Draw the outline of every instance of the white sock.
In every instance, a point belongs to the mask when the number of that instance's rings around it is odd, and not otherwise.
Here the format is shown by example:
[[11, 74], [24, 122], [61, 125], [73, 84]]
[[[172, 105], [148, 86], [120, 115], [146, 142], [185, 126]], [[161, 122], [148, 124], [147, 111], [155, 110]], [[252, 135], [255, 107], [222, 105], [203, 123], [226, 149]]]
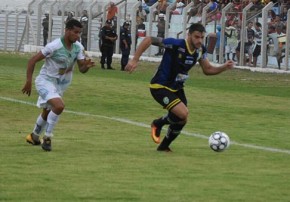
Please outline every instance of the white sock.
[[46, 121], [42, 118], [41, 114], [40, 114], [37, 119], [36, 122], [35, 126], [33, 130], [33, 134], [37, 135], [38, 136], [41, 134], [46, 125], [47, 121]]
[[47, 118], [47, 126], [45, 134], [46, 137], [52, 137], [52, 135], [53, 137], [52, 132], [55, 126], [59, 119], [59, 115], [56, 114], [52, 111], [50, 111]]

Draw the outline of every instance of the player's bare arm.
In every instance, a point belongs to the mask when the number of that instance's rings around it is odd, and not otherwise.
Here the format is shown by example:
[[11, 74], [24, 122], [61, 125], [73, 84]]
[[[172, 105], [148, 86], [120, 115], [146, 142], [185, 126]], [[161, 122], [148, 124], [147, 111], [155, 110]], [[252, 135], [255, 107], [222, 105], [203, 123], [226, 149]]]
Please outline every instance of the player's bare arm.
[[205, 75], [215, 75], [220, 73], [229, 69], [232, 69], [234, 66], [234, 62], [230, 60], [223, 64], [219, 66], [216, 66], [218, 67], [212, 65], [207, 58], [205, 59], [200, 59], [199, 62]]
[[143, 53], [148, 49], [150, 45], [160, 46], [164, 46], [164, 44], [162, 42], [162, 38], [156, 37], [151, 37], [147, 36], [149, 37], [145, 37], [143, 41], [141, 42], [136, 51], [134, 56], [128, 63], [125, 68], [125, 70], [131, 73], [137, 68], [137, 65], [140, 58]]
[[28, 95], [29, 97], [31, 93], [32, 83], [32, 78], [35, 66], [37, 62], [42, 60], [46, 57], [40, 52], [39, 53], [32, 57], [28, 62], [26, 76], [26, 82], [23, 88], [22, 89], [22, 93]]

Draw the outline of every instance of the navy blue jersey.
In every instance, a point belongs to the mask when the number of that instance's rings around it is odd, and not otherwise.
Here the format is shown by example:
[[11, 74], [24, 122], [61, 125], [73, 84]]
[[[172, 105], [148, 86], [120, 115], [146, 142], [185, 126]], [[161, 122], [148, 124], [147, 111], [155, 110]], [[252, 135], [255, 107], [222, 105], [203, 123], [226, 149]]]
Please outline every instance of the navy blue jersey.
[[203, 46], [200, 48], [193, 51], [189, 50], [186, 40], [182, 39], [167, 38], [162, 41], [165, 46], [165, 51], [161, 62], [154, 76], [151, 81], [150, 88], [166, 88], [172, 91], [176, 91], [183, 88], [184, 83], [188, 77], [188, 73], [191, 68], [195, 65], [198, 60], [207, 58], [207, 52], [205, 47]]

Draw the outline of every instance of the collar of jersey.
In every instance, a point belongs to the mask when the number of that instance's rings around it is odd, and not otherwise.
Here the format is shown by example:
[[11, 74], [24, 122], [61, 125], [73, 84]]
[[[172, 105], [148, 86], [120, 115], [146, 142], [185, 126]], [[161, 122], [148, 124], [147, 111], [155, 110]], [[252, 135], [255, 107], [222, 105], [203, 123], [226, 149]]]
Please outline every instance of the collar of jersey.
[[195, 53], [196, 50], [194, 49], [195, 50], [191, 50], [188, 44], [187, 40], [185, 40], [186, 46], [188, 51], [191, 55]]
[[63, 45], [67, 51], [72, 51], [68, 49], [65, 43], [64, 38], [65, 37], [61, 37], [61, 41]]

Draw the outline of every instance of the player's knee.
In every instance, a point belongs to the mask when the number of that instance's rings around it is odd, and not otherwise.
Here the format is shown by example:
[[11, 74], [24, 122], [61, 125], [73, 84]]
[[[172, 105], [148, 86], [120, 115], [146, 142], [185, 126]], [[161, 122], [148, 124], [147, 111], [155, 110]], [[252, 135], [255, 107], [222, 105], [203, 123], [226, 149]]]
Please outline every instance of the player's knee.
[[188, 114], [188, 110], [184, 110], [186, 111], [181, 112], [177, 115], [170, 112], [168, 116], [169, 120], [170, 123], [183, 124], [185, 125], [187, 121]]
[[57, 114], [61, 114], [63, 111], [65, 107], [64, 103], [59, 103], [59, 104], [55, 106], [53, 111]]
[[182, 121], [182, 122], [186, 123], [189, 113], [189, 111], [187, 110], [183, 110], [185, 111], [180, 112], [178, 116]]

